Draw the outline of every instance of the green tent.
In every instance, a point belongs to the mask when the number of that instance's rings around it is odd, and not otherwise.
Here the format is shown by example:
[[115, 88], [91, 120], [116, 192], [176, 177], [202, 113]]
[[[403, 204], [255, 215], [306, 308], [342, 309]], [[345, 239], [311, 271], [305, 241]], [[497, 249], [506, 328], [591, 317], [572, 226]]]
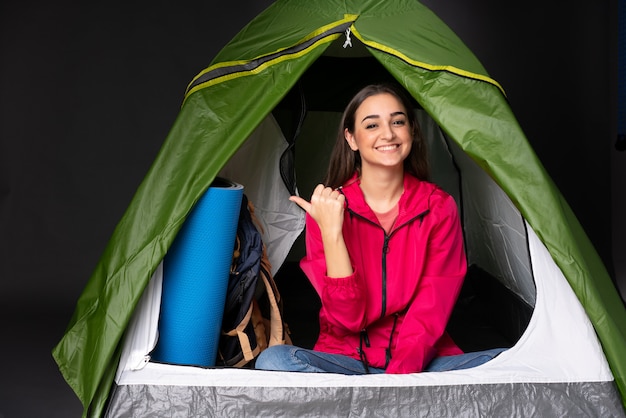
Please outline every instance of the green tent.
[[[264, 126], [286, 114], [302, 115], [301, 97], [306, 97], [308, 116], [317, 113], [321, 121], [331, 113], [341, 110], [356, 88], [368, 82], [395, 80], [411, 94], [423, 115], [424, 123], [444, 146], [444, 154], [501, 192], [500, 202], [505, 201], [519, 214], [526, 241], [532, 241], [525, 281], [537, 283], [536, 301], [532, 292], [518, 291], [536, 310], [529, 329], [547, 318], [537, 318], [538, 305], [544, 303], [538, 263], [534, 262], [533, 245], [547, 250], [548, 260], [566, 280], [594, 329], [586, 337], [599, 341], [601, 349], [593, 363], [608, 361], [610, 378], [599, 376], [600, 387], [570, 369], [571, 380], [564, 383], [571, 392], [573, 384], [585, 383], [576, 389], [593, 407], [598, 406], [581, 393], [612, 397], [610, 405], [626, 403], [626, 312], [608, 274], [580, 224], [535, 155], [509, 107], [504, 91], [457, 36], [427, 8], [414, 0], [360, 1], [314, 0], [303, 2], [279, 0], [247, 25], [189, 85], [180, 112], [157, 157], [120, 222], [78, 302], [67, 331], [52, 353], [63, 375], [83, 403], [86, 415], [101, 416], [113, 383], [123, 348], [121, 341], [137, 305], [191, 209], [240, 148]], [[291, 192], [304, 188], [294, 183], [293, 171], [298, 170], [292, 144], [301, 123], [280, 122], [281, 131], [287, 138], [282, 176]], [[380, 383], [385, 389], [405, 387], [397, 396], [417, 396], [416, 387], [471, 387], [479, 393], [486, 385], [471, 385], [461, 377], [460, 383], [426, 384], [413, 375], [409, 381]], [[487, 370], [483, 383], [517, 385], [515, 379], [506, 381], [506, 362], [492, 378]], [[467, 181], [461, 181], [459, 200], [480, 196]], [[339, 390], [355, 384], [342, 381], [336, 384], [337, 391], [315, 395], [321, 398], [342, 396]], [[519, 384], [528, 388], [540, 384], [541, 368], [536, 377]], [[284, 403], [293, 402], [293, 388], [283, 388]], [[372, 395], [372, 384], [358, 384], [365, 394]], [[482, 258], [480, 250], [469, 248], [470, 257]], [[550, 385], [556, 383], [547, 367], [545, 374]], [[262, 388], [256, 387], [259, 398], [270, 396]], [[210, 383], [211, 391], [230, 384]], [[300, 139], [298, 135], [298, 152], [308, 146]], [[205, 377], [221, 383], [220, 374], [211, 376]], [[231, 371], [230, 378], [246, 371]], [[514, 283], [508, 288], [525, 287]], [[259, 158], [259, 165], [270, 163]], [[528, 330], [520, 341], [531, 334]], [[472, 222], [466, 215], [466, 225]]]

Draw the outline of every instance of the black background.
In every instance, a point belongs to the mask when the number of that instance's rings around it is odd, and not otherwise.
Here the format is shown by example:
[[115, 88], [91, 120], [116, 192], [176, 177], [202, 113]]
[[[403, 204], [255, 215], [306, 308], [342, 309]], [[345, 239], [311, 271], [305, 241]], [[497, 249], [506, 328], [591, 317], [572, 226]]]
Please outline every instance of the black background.
[[[266, 0], [204, 1], [102, 2], [42, 1], [20, 2], [8, 0], [0, 3], [0, 310], [0, 356], [5, 366], [0, 378], [0, 418], [28, 416], [80, 416], [80, 405], [56, 369], [49, 352], [61, 337], [75, 303], [111, 235], [176, 118], [186, 84], [211, 61], [217, 52], [251, 19], [273, 2]], [[625, 226], [617, 212], [624, 208], [625, 153], [615, 151], [617, 79], [617, 0], [602, 2], [504, 2], [492, 0], [424, 0], [467, 44], [494, 78], [504, 87], [512, 108], [535, 151], [574, 210], [612, 275], [623, 285], [624, 274], [613, 254], [624, 247]]]

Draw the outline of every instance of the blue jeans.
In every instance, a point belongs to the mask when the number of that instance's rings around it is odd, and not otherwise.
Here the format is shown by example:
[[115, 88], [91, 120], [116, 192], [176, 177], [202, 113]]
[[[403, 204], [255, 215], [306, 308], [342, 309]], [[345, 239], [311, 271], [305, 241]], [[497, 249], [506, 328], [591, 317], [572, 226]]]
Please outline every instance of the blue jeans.
[[[310, 372], [319, 372], [336, 373], [350, 375], [356, 375], [367, 374], [362, 361], [342, 355], [326, 353], [302, 348], [290, 345], [279, 345], [270, 347], [263, 351], [256, 360], [255, 368], [264, 370]], [[499, 348], [476, 352], [465, 353], [460, 355], [439, 357], [430, 362], [424, 372], [437, 372], [453, 370], [458, 370], [476, 367], [489, 361], [507, 349], [503, 348]], [[386, 372], [381, 368], [368, 367], [370, 374], [378, 374]]]

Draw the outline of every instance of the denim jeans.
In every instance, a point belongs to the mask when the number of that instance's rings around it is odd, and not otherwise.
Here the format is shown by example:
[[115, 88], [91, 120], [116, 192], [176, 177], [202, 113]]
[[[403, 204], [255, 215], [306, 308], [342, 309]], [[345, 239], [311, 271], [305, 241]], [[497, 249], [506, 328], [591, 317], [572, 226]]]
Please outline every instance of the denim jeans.
[[[362, 361], [342, 355], [326, 353], [302, 348], [290, 345], [279, 345], [270, 347], [263, 351], [256, 360], [255, 368], [264, 370], [310, 372], [322, 372], [354, 375], [367, 374]], [[477, 352], [464, 353], [460, 355], [439, 357], [430, 362], [424, 371], [433, 372], [465, 369], [480, 366], [507, 349], [498, 348]], [[380, 368], [368, 367], [369, 373], [374, 374], [385, 373], [384, 369]]]

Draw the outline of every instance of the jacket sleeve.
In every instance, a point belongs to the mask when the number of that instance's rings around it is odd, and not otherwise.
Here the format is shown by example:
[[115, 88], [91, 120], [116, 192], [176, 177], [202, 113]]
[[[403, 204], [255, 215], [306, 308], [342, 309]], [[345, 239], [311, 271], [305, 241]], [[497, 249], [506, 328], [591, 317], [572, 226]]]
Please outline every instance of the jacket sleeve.
[[357, 332], [363, 329], [365, 320], [365, 289], [353, 264], [353, 274], [349, 276], [340, 278], [332, 278], [327, 276], [326, 263], [320, 230], [316, 222], [307, 213], [306, 220], [306, 256], [300, 261], [300, 266], [314, 287], [321, 300], [322, 308], [320, 319], [325, 318], [338, 335]]
[[446, 195], [428, 216], [437, 216], [429, 234], [427, 251], [424, 270], [416, 291], [398, 333], [396, 345], [387, 369], [387, 373], [409, 373], [422, 371], [437, 354], [437, 342], [445, 335], [445, 329], [461, 288], [467, 268], [463, 244], [463, 238], [456, 204], [453, 198]]

